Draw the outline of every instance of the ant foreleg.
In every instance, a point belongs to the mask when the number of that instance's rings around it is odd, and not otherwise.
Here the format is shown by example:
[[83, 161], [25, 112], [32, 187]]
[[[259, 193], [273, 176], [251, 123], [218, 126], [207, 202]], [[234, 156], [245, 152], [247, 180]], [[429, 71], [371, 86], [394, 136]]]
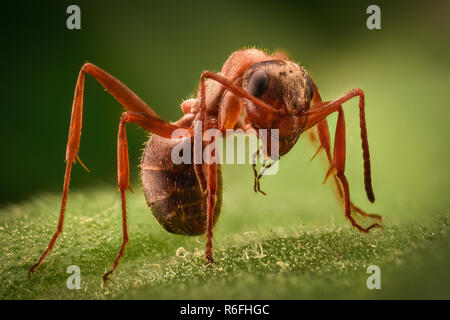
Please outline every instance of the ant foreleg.
[[271, 167], [274, 163], [275, 162], [271, 162], [268, 164], [264, 163], [262, 168], [260, 171], [260, 172], [255, 179], [255, 183], [257, 184], [256, 189], [256, 190], [264, 195], [266, 195], [266, 193], [265, 192], [261, 190], [260, 185], [260, 181], [262, 177], [267, 169], [271, 168]]
[[[317, 134], [312, 131], [310, 133], [311, 140], [315, 141], [319, 140], [319, 150], [324, 149], [326, 153], [330, 168], [327, 173], [325, 180], [332, 174], [335, 182], [338, 196], [344, 203], [346, 216], [356, 228], [363, 232], [367, 232], [374, 227], [382, 227], [381, 223], [383, 219], [379, 215], [367, 213], [353, 204], [350, 200], [348, 183], [344, 173], [345, 167], [345, 121], [341, 105], [336, 101], [345, 102], [346, 100], [341, 97], [333, 102], [322, 102], [321, 98], [314, 84], [315, 89], [314, 96], [314, 104], [311, 108], [311, 112], [315, 113], [313, 118], [308, 119], [307, 127], [314, 123], [317, 129]], [[361, 122], [361, 135], [363, 142], [363, 146], [366, 189], [369, 199], [374, 199], [370, 179], [370, 167], [367, 138], [365, 126], [364, 111], [360, 112]], [[336, 128], [335, 145], [334, 155], [331, 154], [330, 137], [327, 120], [324, 116], [330, 114], [330, 110], [338, 111], [338, 124]], [[362, 227], [357, 223], [352, 215], [353, 211], [354, 212], [366, 218], [370, 218], [378, 220], [378, 222], [373, 223], [366, 228]], [[360, 110], [364, 110], [364, 100], [360, 101]], [[351, 90], [357, 94], [363, 97], [363, 93], [356, 90]], [[318, 113], [317, 109], [322, 109]]]
[[[359, 96], [359, 112], [361, 137], [362, 143], [364, 166], [364, 180], [366, 193], [370, 202], [374, 202], [375, 198], [372, 187], [371, 180], [370, 156], [367, 135], [367, 131], [365, 117], [365, 109], [364, 94], [361, 89], [352, 89], [337, 99], [330, 102], [322, 102], [319, 95], [318, 102], [314, 105], [313, 105], [307, 113], [307, 122], [305, 126], [304, 131], [314, 126], [320, 122], [333, 112], [337, 112], [341, 109], [341, 104], [356, 96]], [[318, 95], [317, 88], [314, 83], [314, 102], [316, 102], [316, 95]]]
[[256, 168], [256, 164], [257, 160], [255, 160], [259, 158], [260, 151], [262, 147], [260, 147], [253, 155], [253, 160], [252, 167], [254, 175], [254, 192], [256, 193], [258, 192], [264, 195], [266, 195], [266, 194], [262, 189], [261, 191], [260, 181], [266, 170], [272, 167], [272, 165], [276, 162], [272, 161], [267, 164], [267, 161], [268, 160], [264, 159], [262, 164], [262, 168], [258, 174], [258, 172]]
[[257, 169], [256, 168], [257, 158], [258, 160], [261, 148], [261, 146], [253, 155], [253, 160], [252, 167], [254, 175], [254, 192], [256, 193], [258, 192], [264, 195], [266, 195], [266, 194], [261, 188], [260, 184], [260, 180], [265, 171], [273, 165], [273, 161], [267, 165], [266, 166], [267, 161], [263, 160], [262, 166], [262, 170], [258, 173]]
[[260, 188], [259, 180], [257, 179], [258, 175], [258, 172], [256, 168], [257, 166], [257, 162], [259, 158], [260, 150], [262, 148], [258, 148], [258, 150], [253, 154], [253, 158], [252, 167], [254, 175], [254, 193], [261, 192], [264, 194]]
[[[317, 152], [314, 155], [310, 161], [312, 161], [319, 152], [323, 149], [326, 153], [327, 158], [329, 166], [332, 167], [332, 156], [330, 144], [330, 137], [328, 124], [327, 119], [324, 119], [316, 125], [317, 133], [313, 131], [313, 128], [308, 131], [309, 135], [311, 141], [317, 145], [317, 141], [319, 145]], [[358, 207], [351, 201], [350, 202], [352, 212], [359, 214], [365, 218], [371, 218], [379, 220], [381, 224], [382, 219], [380, 215], [367, 213]], [[343, 201], [344, 197], [342, 187], [342, 185], [336, 175], [333, 176], [334, 180], [337, 194], [339, 199]]]

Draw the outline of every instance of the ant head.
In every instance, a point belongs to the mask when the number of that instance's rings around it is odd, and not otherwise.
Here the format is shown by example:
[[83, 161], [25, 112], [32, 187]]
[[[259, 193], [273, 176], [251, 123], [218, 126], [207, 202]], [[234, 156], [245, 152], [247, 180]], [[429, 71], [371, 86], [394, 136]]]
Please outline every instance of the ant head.
[[[261, 129], [268, 129], [268, 135], [271, 129], [279, 129], [279, 156], [286, 154], [293, 146], [296, 142], [306, 122], [306, 117], [302, 116], [304, 112], [308, 111], [314, 90], [312, 81], [303, 68], [295, 63], [290, 61], [280, 60], [270, 60], [255, 64], [249, 67], [244, 74], [243, 79], [243, 89], [281, 112], [275, 112], [261, 108], [253, 102], [245, 98], [245, 104], [246, 114], [249, 121], [256, 130]], [[271, 150], [270, 147], [266, 150]]]

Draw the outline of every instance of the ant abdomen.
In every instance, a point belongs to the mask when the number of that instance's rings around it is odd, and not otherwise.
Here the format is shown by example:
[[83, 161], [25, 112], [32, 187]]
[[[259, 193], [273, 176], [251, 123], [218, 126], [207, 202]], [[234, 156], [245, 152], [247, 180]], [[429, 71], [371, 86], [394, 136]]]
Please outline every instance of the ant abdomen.
[[[207, 193], [202, 191], [193, 164], [174, 164], [171, 158], [171, 152], [173, 148], [180, 141], [176, 141], [162, 138], [156, 135], [152, 135], [149, 139], [144, 150], [141, 162], [141, 174], [145, 197], [148, 204], [159, 223], [169, 232], [177, 234], [190, 235], [200, 235], [206, 233], [207, 219], [207, 205], [206, 203]], [[220, 167], [218, 164], [217, 185], [217, 198], [214, 211], [213, 226], [216, 222], [221, 211], [222, 193], [222, 179]]]

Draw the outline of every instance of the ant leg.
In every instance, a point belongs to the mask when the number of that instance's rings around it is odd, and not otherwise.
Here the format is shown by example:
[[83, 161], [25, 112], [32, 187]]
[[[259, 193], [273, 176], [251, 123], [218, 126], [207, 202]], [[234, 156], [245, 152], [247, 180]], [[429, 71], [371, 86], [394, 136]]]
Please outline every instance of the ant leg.
[[118, 173], [118, 187], [121, 194], [122, 223], [123, 231], [123, 240], [117, 257], [111, 270], [103, 275], [104, 283], [108, 280], [110, 275], [116, 270], [119, 263], [124, 254], [125, 247], [128, 242], [127, 223], [126, 200], [126, 191], [129, 187], [129, 159], [127, 138], [126, 131], [126, 123], [131, 122], [137, 124], [144, 121], [148, 116], [130, 112], [126, 112], [122, 114], [119, 126], [118, 135], [118, 149], [117, 153]]
[[129, 184], [129, 162], [128, 147], [126, 131], [126, 120], [128, 114], [124, 113], [121, 118], [119, 126], [118, 135], [118, 149], [117, 153], [118, 173], [118, 185], [121, 195], [121, 199], [123, 235], [123, 240], [117, 257], [115, 261], [112, 269], [108, 272], [104, 274], [103, 279], [105, 283], [108, 279], [108, 278], [116, 269], [118, 264], [124, 253], [125, 247], [128, 241], [127, 225], [126, 204], [126, 190]]
[[31, 273], [36, 272], [36, 269], [40, 266], [47, 255], [53, 248], [55, 243], [63, 228], [64, 215], [66, 206], [68, 190], [69, 188], [70, 177], [72, 166], [73, 160], [66, 163], [66, 168], [63, 189], [63, 193], [59, 219], [56, 232], [51, 239], [46, 249], [39, 258], [38, 262], [31, 267], [28, 273], [29, 278]]
[[344, 173], [345, 169], [345, 150], [346, 146], [345, 135], [345, 124], [344, 113], [341, 107], [338, 112], [338, 119], [336, 128], [335, 139], [334, 151], [333, 158], [333, 165], [336, 170], [336, 176], [342, 185], [344, 204], [345, 216], [350, 220], [351, 224], [359, 230], [363, 232], [367, 232], [374, 227], [381, 227], [380, 223], [374, 223], [369, 226], [365, 228], [359, 225], [351, 214], [351, 205], [349, 189], [349, 185], [346, 177]]
[[[316, 152], [310, 161], [312, 161], [319, 152], [323, 149], [326, 153], [327, 159], [330, 168], [332, 165], [332, 157], [330, 143], [330, 137], [327, 120], [324, 119], [316, 125], [317, 133], [315, 132], [313, 128], [308, 131], [310, 139], [313, 144], [317, 145], [318, 141], [319, 146]], [[371, 218], [379, 220], [381, 224], [382, 219], [380, 215], [375, 214], [371, 214], [367, 213], [358, 207], [351, 201], [350, 202], [352, 212], [356, 212], [365, 218]], [[336, 175], [333, 175], [337, 195], [340, 200], [344, 201], [344, 196], [341, 184]]]
[[212, 251], [213, 223], [214, 210], [216, 201], [216, 196], [217, 174], [217, 165], [215, 162], [207, 165], [207, 230], [206, 234], [207, 238], [205, 257], [208, 263], [214, 263]]
[[262, 166], [262, 170], [258, 173], [257, 169], [256, 168], [256, 163], [260, 153], [260, 151], [262, 147], [260, 147], [253, 155], [253, 162], [252, 167], [254, 175], [254, 191], [255, 193], [259, 192], [264, 195], [266, 195], [266, 194], [262, 189], [261, 191], [260, 180], [261, 178], [266, 169], [270, 168], [273, 164], [273, 162], [272, 162], [267, 165], [266, 164], [266, 160], [264, 160]]
[[119, 252], [112, 269], [108, 272], [104, 274], [103, 279], [106, 282], [111, 274], [116, 270], [119, 263], [124, 254], [125, 247], [128, 241], [127, 224], [126, 199], [126, 190], [129, 189], [129, 162], [128, 147], [126, 131], [126, 123], [133, 123], [151, 131], [149, 126], [146, 124], [149, 116], [138, 113], [128, 112], [124, 112], [122, 115], [119, 126], [118, 135], [118, 150], [117, 154], [118, 166], [118, 186], [121, 194], [123, 238]]
[[[266, 193], [265, 192], [261, 190], [260, 181], [265, 171], [270, 168], [275, 163], [273, 162], [268, 163], [270, 164], [266, 164], [266, 162], [264, 162], [262, 168], [255, 178], [255, 187], [254, 185], [255, 192], [259, 192], [264, 195], [266, 195]], [[256, 175], [256, 169], [254, 169], [254, 174]]]
[[253, 160], [252, 167], [254, 175], [254, 191], [255, 193], [259, 192], [263, 194], [263, 195], [267, 195], [260, 189], [260, 184], [258, 176], [258, 172], [256, 168], [257, 160], [258, 160], [261, 148], [261, 146], [253, 155]]
[[79, 73], [74, 96], [66, 154], [66, 166], [61, 205], [60, 214], [57, 229], [45, 251], [41, 255], [37, 263], [30, 268], [29, 275], [34, 272], [41, 265], [48, 253], [52, 250], [57, 239], [62, 232], [67, 199], [68, 195], [72, 165], [76, 158], [79, 160], [78, 151], [80, 142], [82, 123], [83, 102], [85, 75], [87, 73], [91, 75], [102, 84], [105, 89], [123, 106], [128, 110], [141, 114], [136, 120], [136, 123], [151, 132], [167, 138], [171, 138], [171, 133], [179, 127], [161, 120], [154, 111], [133, 92], [116, 78], [92, 64], [85, 63]]
[[253, 155], [253, 159], [252, 168], [254, 176], [254, 192], [257, 193], [257, 179], [258, 173], [256, 167], [256, 162], [259, 156], [259, 148]]
[[[311, 110], [322, 108], [324, 111], [326, 105], [329, 105], [339, 112], [338, 119], [338, 125], [336, 129], [335, 146], [335, 153], [332, 159], [330, 144], [330, 137], [327, 120], [324, 117], [316, 123], [317, 133], [310, 131], [310, 137], [313, 142], [318, 140], [320, 145], [316, 155], [321, 149], [325, 150], [330, 167], [325, 178], [325, 181], [334, 171], [338, 171], [333, 175], [339, 199], [343, 199], [346, 216], [351, 221], [353, 226], [357, 227], [361, 231], [366, 232], [374, 227], [382, 227], [381, 223], [382, 219], [380, 215], [366, 213], [355, 205], [350, 201], [348, 183], [344, 174], [345, 166], [345, 123], [341, 104], [334, 106], [329, 102], [322, 102], [321, 98], [314, 84], [315, 89], [314, 98], [314, 106], [311, 107]], [[350, 213], [355, 212], [366, 218], [371, 218], [379, 221], [374, 223], [365, 228], [359, 226]], [[367, 146], [367, 158], [365, 157], [365, 169], [367, 168], [366, 163], [366, 159], [369, 159], [368, 154], [367, 134], [362, 132], [363, 142], [363, 148]], [[365, 132], [365, 119], [361, 125]], [[368, 165], [369, 169], [369, 183], [370, 181], [370, 161]], [[329, 114], [329, 109], [325, 113]], [[364, 135], [366, 141], [364, 144]], [[369, 189], [371, 190], [371, 185]]]
[[[366, 194], [370, 202], [374, 202], [375, 200], [371, 182], [371, 177], [370, 158], [366, 126], [365, 115], [364, 92], [360, 89], [352, 89], [337, 99], [330, 102], [319, 102], [310, 109], [306, 114], [307, 118], [307, 122], [305, 126], [304, 131], [314, 126], [320, 122], [333, 112], [338, 112], [342, 104], [343, 103], [356, 96], [360, 98], [359, 104], [360, 114], [359, 112], [362, 144], [364, 165], [364, 178]], [[314, 95], [316, 96], [317, 88], [314, 84], [315, 91]], [[315, 96], [314, 98], [315, 102], [317, 101]]]

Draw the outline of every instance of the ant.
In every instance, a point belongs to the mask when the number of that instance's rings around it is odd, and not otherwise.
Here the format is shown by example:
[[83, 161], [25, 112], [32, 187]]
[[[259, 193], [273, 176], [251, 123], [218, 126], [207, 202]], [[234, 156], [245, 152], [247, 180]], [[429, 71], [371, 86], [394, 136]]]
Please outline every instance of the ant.
[[[121, 117], [118, 132], [118, 185], [121, 197], [123, 240], [112, 269], [102, 277], [105, 282], [115, 270], [123, 255], [128, 240], [126, 202], [126, 191], [129, 187], [129, 166], [126, 124], [133, 123], [152, 133], [145, 147], [141, 161], [141, 176], [146, 200], [157, 220], [168, 232], [187, 235], [200, 235], [206, 233], [206, 245], [205, 256], [207, 263], [214, 263], [212, 248], [213, 227], [220, 213], [222, 198], [222, 178], [220, 165], [216, 163], [174, 164], [170, 157], [172, 149], [180, 141], [173, 139], [172, 134], [176, 129], [186, 129], [192, 137], [194, 121], [201, 121], [204, 130], [215, 128], [224, 133], [229, 129], [279, 129], [279, 157], [288, 153], [303, 132], [308, 131], [311, 139], [320, 145], [316, 153], [324, 149], [330, 166], [325, 178], [333, 177], [339, 198], [343, 201], [345, 216], [359, 231], [366, 232], [375, 227], [382, 227], [382, 218], [378, 215], [366, 213], [351, 202], [348, 183], [345, 173], [346, 147], [345, 122], [342, 104], [354, 97], [359, 97], [359, 114], [364, 166], [365, 190], [370, 203], [375, 200], [371, 182], [370, 158], [366, 127], [364, 94], [361, 89], [354, 89], [331, 101], [323, 101], [315, 84], [304, 68], [292, 61], [282, 53], [270, 54], [261, 50], [251, 48], [234, 52], [229, 56], [219, 73], [207, 71], [202, 73], [196, 99], [188, 99], [181, 103], [183, 117], [172, 124], [164, 121], [143, 101], [118, 79], [91, 63], [85, 63], [80, 70], [75, 90], [66, 155], [66, 166], [58, 227], [48, 246], [38, 261], [29, 271], [29, 276], [40, 266], [62, 232], [72, 166], [76, 159], [85, 167], [78, 156], [82, 124], [83, 99], [85, 75], [90, 73], [126, 110]], [[334, 112], [338, 113], [333, 154], [331, 150], [330, 135], [326, 118]], [[357, 215], [378, 220], [366, 227], [359, 224], [355, 219]], [[255, 191], [261, 192], [259, 181], [262, 175], [255, 171]], [[208, 147], [208, 143], [201, 140], [202, 148]], [[266, 151], [265, 157], [272, 156]]]

